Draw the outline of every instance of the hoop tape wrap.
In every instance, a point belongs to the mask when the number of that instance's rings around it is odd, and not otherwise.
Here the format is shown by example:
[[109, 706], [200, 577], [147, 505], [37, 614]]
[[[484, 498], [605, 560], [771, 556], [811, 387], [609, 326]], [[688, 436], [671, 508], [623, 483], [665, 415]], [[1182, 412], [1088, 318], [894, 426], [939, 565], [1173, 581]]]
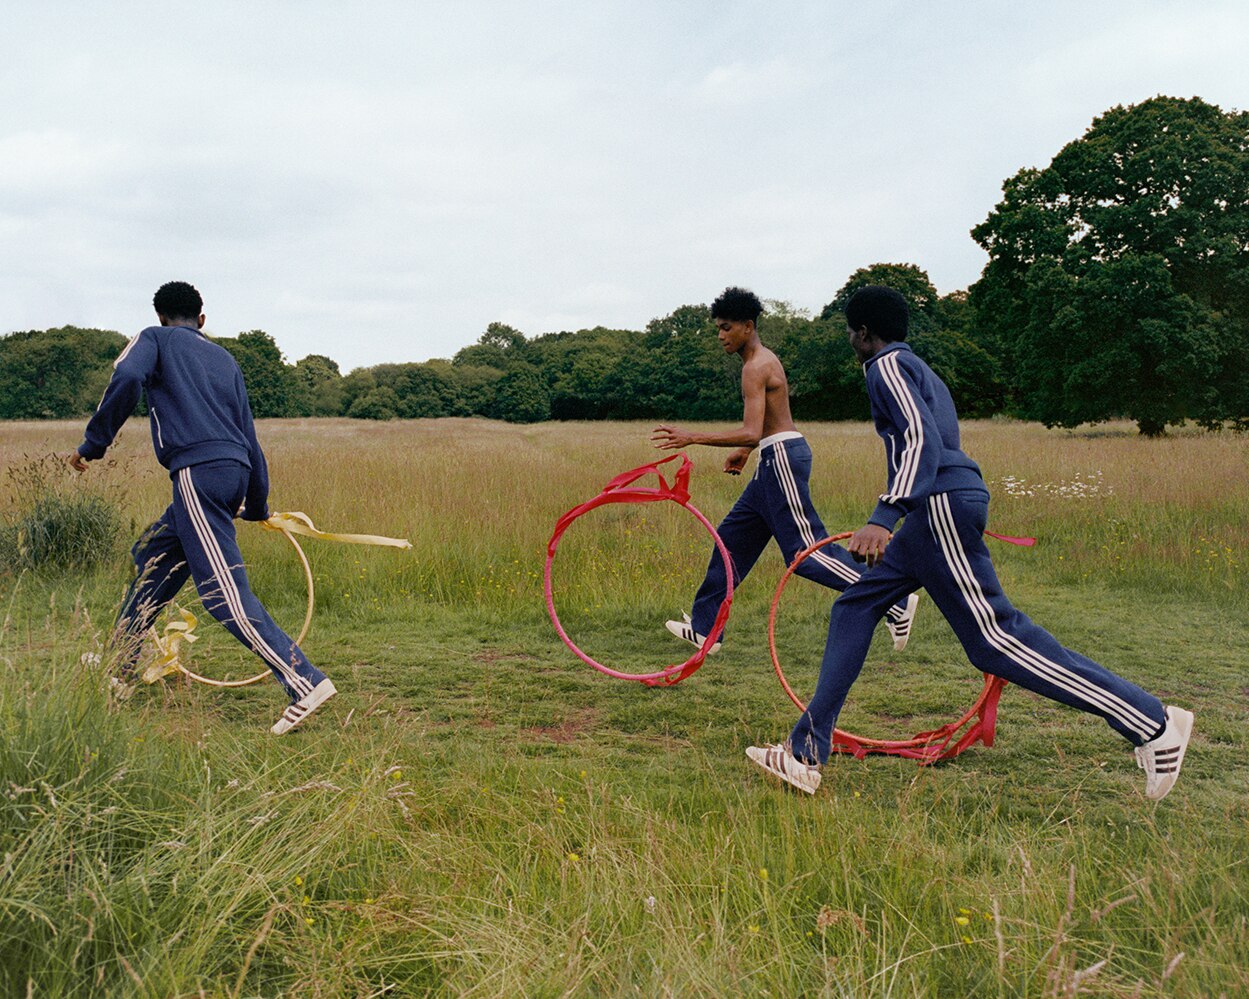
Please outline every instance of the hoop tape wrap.
[[[881, 753], [915, 759], [923, 766], [954, 757], [978, 741], [989, 747], [993, 745], [998, 701], [1006, 680], [984, 673], [985, 683], [975, 703], [957, 720], [932, 731], [922, 732], [907, 740], [879, 740], [855, 735], [840, 729], [833, 729], [831, 747], [834, 752], [849, 753], [860, 759], [871, 753]], [[776, 649], [775, 628], [779, 603], [787, 582], [801, 563], [814, 552], [831, 543], [850, 537], [849, 531], [816, 542], [797, 554], [779, 581], [772, 601], [768, 623], [769, 652], [776, 673], [786, 693], [801, 712], [806, 710], [806, 705], [793, 691], [783, 673]]]
[[[307, 514], [297, 511], [272, 513], [268, 520], [256, 522], [263, 528], [280, 532], [293, 547], [302, 566], [307, 592], [306, 614], [294, 645], [302, 645], [310, 626], [315, 605], [315, 592], [313, 576], [309, 561], [295, 535], [300, 535], [345, 543], [411, 549], [411, 544], [407, 540], [382, 536], [334, 533], [319, 530]], [[272, 675], [269, 669], [247, 678], [236, 680], [219, 680], [194, 672], [180, 659], [181, 646], [198, 640], [194, 630], [197, 624], [196, 616], [178, 607], [181, 619], [167, 622], [162, 635], [154, 627], [150, 630], [157, 649], [157, 659], [142, 672], [142, 680], [153, 683], [165, 676], [180, 672], [196, 682], [217, 687], [241, 687], [256, 683]]]
[[[549, 615], [560, 638], [579, 659], [606, 675], [621, 679], [638, 681], [651, 686], [676, 684], [694, 673], [702, 664], [711, 646], [717, 642], [723, 631], [729, 615], [733, 593], [733, 568], [730, 554], [713, 526], [701, 512], [689, 502], [689, 480], [692, 463], [683, 452], [620, 474], [611, 480], [596, 497], [566, 512], [557, 522], [548, 544], [544, 573], [544, 594]], [[572, 522], [589, 511], [612, 503], [641, 503], [671, 501], [689, 511], [710, 534], [725, 565], [727, 585], [725, 597], [718, 610], [713, 626], [702, 644], [688, 660], [655, 672], [641, 674], [621, 672], [601, 664], [582, 651], [566, 633], [555, 610], [552, 585], [552, 567], [559, 541]], [[678, 458], [682, 459], [670, 486], [659, 470], [659, 466]], [[635, 481], [652, 473], [659, 481], [658, 488], [634, 486]]]

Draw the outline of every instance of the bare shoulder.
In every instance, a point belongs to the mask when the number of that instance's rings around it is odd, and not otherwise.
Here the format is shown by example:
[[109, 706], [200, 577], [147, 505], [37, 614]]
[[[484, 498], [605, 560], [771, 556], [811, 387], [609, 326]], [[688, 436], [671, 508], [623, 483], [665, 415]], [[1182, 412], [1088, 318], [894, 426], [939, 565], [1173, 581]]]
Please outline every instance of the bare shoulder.
[[748, 371], [751, 377], [769, 382], [785, 379], [785, 371], [779, 359], [773, 351], [764, 345], [758, 350], [743, 367], [743, 377], [747, 377]]

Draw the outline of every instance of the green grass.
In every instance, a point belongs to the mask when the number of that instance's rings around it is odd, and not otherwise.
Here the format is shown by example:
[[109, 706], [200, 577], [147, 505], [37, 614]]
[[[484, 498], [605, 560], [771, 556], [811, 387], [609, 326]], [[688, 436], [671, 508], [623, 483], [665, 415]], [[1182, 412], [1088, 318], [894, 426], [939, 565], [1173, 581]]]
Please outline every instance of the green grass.
[[[274, 683], [224, 693], [172, 680], [111, 703], [102, 669], [82, 666], [81, 653], [98, 649], [126, 577], [120, 545], [101, 572], [0, 575], [0, 995], [533, 995], [1236, 996], [1249, 989], [1249, 808], [1246, 440], [1197, 434], [1152, 444], [1124, 436], [1081, 437], [999, 422], [968, 425], [968, 447], [989, 476], [1057, 484], [1099, 467], [1110, 493], [1099, 497], [1013, 496], [996, 486], [992, 529], [1041, 537], [1037, 549], [993, 548], [1008, 594], [1061, 639], [1164, 697], [1197, 710], [1197, 732], [1178, 789], [1161, 805], [1147, 803], [1128, 748], [1099, 721], [1009, 687], [1002, 700], [996, 743], [930, 769], [896, 758], [835, 758], [815, 799], [778, 790], [744, 759], [745, 745], [784, 737], [794, 717], [769, 664], [764, 626], [781, 563], [770, 554], [740, 589], [725, 650], [682, 685], [656, 690], [605, 678], [577, 661], [556, 638], [541, 604], [542, 549], [556, 517], [624, 468], [649, 460], [641, 425], [511, 427], [465, 420], [388, 425], [286, 421], [263, 425], [278, 509], [304, 509], [325, 529], [411, 536], [412, 554], [305, 542], [317, 576], [318, 611], [305, 647], [342, 691], [321, 716], [283, 741], [266, 732], [283, 704]], [[556, 564], [561, 616], [582, 647], [624, 670], [652, 670], [682, 657], [661, 621], [686, 606], [708, 556], [702, 528], [671, 504], [600, 509], [571, 528]], [[926, 602], [908, 652], [898, 656], [881, 635], [842, 723], [865, 736], [906, 735], [953, 718], [980, 688], [951, 634]], [[867, 427], [807, 427], [817, 458], [816, 499], [831, 530], [856, 525], [877, 487], [879, 448]], [[801, 692], [812, 686], [827, 618], [828, 594], [798, 580], [788, 587], [778, 632], [786, 673]], [[281, 621], [297, 626], [304, 600], [296, 563], [282, 539], [239, 525], [256, 589]], [[131, 484], [121, 515], [140, 519], [158, 514], [169, 487], [131, 433], [114, 474]], [[193, 662], [216, 675], [256, 671], [223, 631], [206, 620]], [[742, 487], [697, 452], [693, 500], [715, 521]], [[1, 432], [0, 457], [73, 444], [75, 427], [27, 423]]]

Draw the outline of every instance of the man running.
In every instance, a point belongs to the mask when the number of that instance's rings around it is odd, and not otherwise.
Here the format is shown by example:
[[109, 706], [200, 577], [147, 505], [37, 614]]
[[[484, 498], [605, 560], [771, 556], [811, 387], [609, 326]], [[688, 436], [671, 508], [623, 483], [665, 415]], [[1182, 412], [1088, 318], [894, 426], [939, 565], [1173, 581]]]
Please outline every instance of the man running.
[[[658, 449], [681, 449], [693, 444], [735, 448], [724, 461], [724, 472], [739, 476], [755, 447], [761, 451], [755, 475], [717, 530], [733, 560], [735, 587], [747, 575], [771, 539], [775, 539], [787, 564], [802, 550], [828, 535], [811, 501], [808, 485], [812, 459], [811, 450], [791, 418], [786, 373], [775, 353], [762, 344], [756, 326], [764, 306], [754, 293], [731, 286], [712, 303], [711, 312], [723, 350], [742, 359], [743, 422], [739, 429], [713, 433], [700, 433], [666, 425], [657, 426], [650, 439]], [[674, 635], [701, 648], [727, 592], [723, 559], [714, 546], [704, 580], [696, 594], [691, 613], [682, 621], [668, 621], [666, 627]], [[863, 572], [845, 548], [829, 544], [803, 561], [796, 573], [839, 592], [858, 580]], [[897, 651], [906, 646], [918, 601], [918, 593], [902, 593], [884, 615]], [[722, 644], [718, 641], [707, 650], [714, 654]]]
[[280, 736], [300, 724], [337, 692], [333, 684], [277, 625], [251, 591], [236, 540], [233, 518], [260, 521], [268, 518], [268, 466], [257, 440], [241, 370], [230, 353], [201, 333], [205, 320], [200, 293], [186, 282], [170, 282], [156, 292], [153, 303], [161, 325], [145, 329], [128, 343], [114, 363], [114, 373], [94, 416], [88, 422], [83, 443], [67, 459], [76, 472], [85, 472], [88, 462], [102, 457], [146, 390], [152, 438], [158, 461], [169, 470], [173, 483], [173, 501], [161, 517], [145, 531], [132, 549], [137, 572], [118, 616], [116, 640], [128, 671], [137, 658], [143, 634], [191, 575], [206, 609], [236, 637], [266, 662], [292, 702], [270, 730]]
[[950, 624], [975, 668], [1055, 700], [1101, 717], [1134, 747], [1138, 766], [1146, 772], [1146, 798], [1161, 800], [1175, 784], [1192, 730], [1193, 713], [1169, 705], [1075, 651], [1069, 650], [1012, 606], [1003, 593], [983, 539], [990, 497], [977, 465], [961, 449], [956, 411], [945, 383], [907, 346], [908, 306], [900, 292], [872, 285], [853, 294], [845, 311], [850, 343], [864, 369], [873, 418], [888, 454], [887, 487], [868, 523], [849, 540], [848, 549], [876, 567], [834, 602], [817, 690], [785, 745], [748, 748], [747, 756], [767, 771], [808, 793], [814, 793], [822, 779], [818, 767], [829, 759], [832, 732], [850, 686], [862, 670], [875, 623], [900, 596], [923, 586]]

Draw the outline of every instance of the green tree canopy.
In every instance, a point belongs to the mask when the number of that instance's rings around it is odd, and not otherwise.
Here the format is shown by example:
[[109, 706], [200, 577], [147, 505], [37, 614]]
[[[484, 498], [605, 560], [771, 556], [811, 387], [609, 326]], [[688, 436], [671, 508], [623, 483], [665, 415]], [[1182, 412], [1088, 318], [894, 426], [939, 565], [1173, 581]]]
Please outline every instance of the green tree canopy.
[[299, 360], [293, 369], [293, 385], [294, 405], [298, 416], [322, 416], [337, 415], [342, 411], [341, 374], [338, 364], [327, 356], [312, 353]]
[[540, 422], [550, 418], [550, 394], [544, 378], [538, 371], [523, 364], [504, 374], [497, 382], [491, 415], [496, 418], [516, 423], [527, 423]]
[[477, 343], [461, 349], [452, 359], [455, 365], [484, 366], [505, 370], [517, 363], [525, 361], [528, 344], [523, 333], [503, 323], [495, 322], [489, 324]]
[[222, 338], [214, 340], [233, 355], [242, 372], [253, 415], [258, 418], [296, 415], [296, 384], [293, 370], [286, 365], [281, 352], [272, 336], [262, 330], [253, 330], [239, 334], [236, 339]]
[[[988, 416], [1003, 409], [1005, 399], [1005, 388], [1000, 366], [995, 356], [969, 334], [970, 318], [966, 292], [940, 296], [925, 270], [914, 264], [888, 264], [878, 263], [856, 270], [821, 313], [821, 318], [837, 325], [833, 336], [844, 340], [844, 311], [846, 303], [854, 292], [867, 285], [883, 285], [900, 292], [907, 301], [909, 310], [908, 342], [917, 355], [930, 365], [951, 391], [958, 411], [964, 417]], [[840, 411], [847, 411], [850, 397], [855, 397], [857, 403], [845, 415], [856, 418], [866, 417], [865, 404], [857, 399], [863, 392], [853, 393], [848, 384], [847, 371], [854, 369], [854, 382], [861, 382], [861, 373], [850, 346], [846, 343], [837, 345], [838, 366], [830, 376], [839, 382], [847, 402]]]
[[352, 418], [382, 420], [391, 420], [398, 417], [401, 404], [396, 392], [388, 386], [380, 386], [371, 389], [353, 401], [346, 415]]
[[395, 393], [397, 400], [396, 412], [402, 418], [417, 418], [467, 415], [469, 411], [458, 383], [449, 369], [427, 363], [381, 364], [370, 369], [378, 385], [390, 388]]
[[1135, 419], [1143, 434], [1160, 435], [1168, 424], [1195, 418], [1209, 424], [1243, 417], [1243, 356], [1249, 345], [1249, 112], [1226, 113], [1202, 100], [1159, 97], [1131, 106], [1116, 106], [1095, 120], [1085, 135], [1064, 147], [1045, 170], [1023, 169], [1004, 184], [1004, 198], [972, 234], [991, 256], [982, 276], [970, 293], [980, 340], [996, 342], [1014, 375], [1012, 386], [1021, 414], [1064, 426], [1122, 416]]
[[47, 330], [16, 332], [0, 338], [0, 418], [11, 419], [64, 418], [90, 414], [98, 402], [111, 374], [113, 362], [126, 344], [126, 338], [117, 332], [66, 326]]
[[940, 296], [925, 271], [914, 264], [892, 264], [878, 263], [856, 270], [822, 311], [819, 318], [826, 320], [844, 315], [845, 306], [852, 294], [863, 287], [871, 285], [884, 285], [902, 294], [907, 301], [910, 312], [910, 327], [912, 332], [922, 332], [941, 327]]

